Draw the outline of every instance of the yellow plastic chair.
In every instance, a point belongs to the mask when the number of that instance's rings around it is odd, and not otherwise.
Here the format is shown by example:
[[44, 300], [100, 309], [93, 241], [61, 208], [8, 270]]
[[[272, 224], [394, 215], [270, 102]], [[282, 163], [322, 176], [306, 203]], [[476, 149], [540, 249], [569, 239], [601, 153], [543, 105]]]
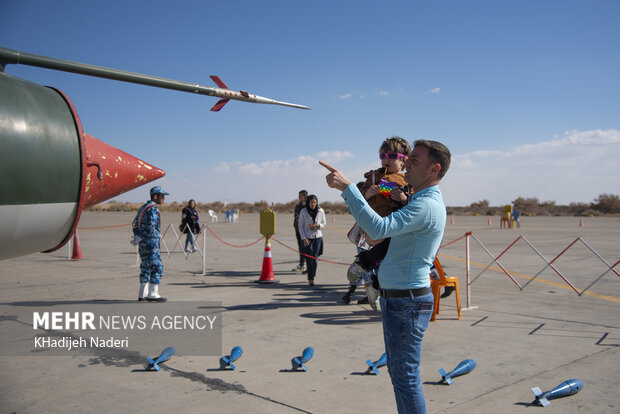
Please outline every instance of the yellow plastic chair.
[[434, 301], [433, 314], [430, 321], [434, 321], [436, 316], [439, 312], [441, 287], [454, 287], [455, 289], [457, 310], [459, 321], [461, 318], [461, 313], [460, 294], [458, 281], [458, 277], [447, 277], [437, 256], [434, 261], [434, 265], [439, 275], [439, 280], [431, 280], [431, 287], [434, 297]]
[[512, 217], [512, 205], [505, 205], [503, 214], [501, 217], [500, 224], [500, 228], [512, 228], [511, 215]]

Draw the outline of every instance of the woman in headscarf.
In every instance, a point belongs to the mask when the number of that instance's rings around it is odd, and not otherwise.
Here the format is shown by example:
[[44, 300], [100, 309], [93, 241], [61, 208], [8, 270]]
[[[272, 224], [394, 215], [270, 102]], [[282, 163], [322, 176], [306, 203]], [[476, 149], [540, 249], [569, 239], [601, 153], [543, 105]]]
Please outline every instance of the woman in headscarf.
[[[185, 252], [195, 252], [194, 235], [200, 233], [199, 218], [195, 208], [196, 204], [192, 198], [188, 204], [182, 211], [182, 216], [181, 231], [187, 235], [185, 245]], [[191, 243], [191, 250], [188, 248]]]
[[326, 227], [326, 220], [324, 210], [319, 207], [317, 196], [312, 194], [307, 197], [306, 202], [306, 207], [301, 210], [298, 224], [298, 228], [303, 244], [303, 248], [302, 252], [307, 255], [306, 257], [308, 284], [313, 287], [317, 266], [317, 259], [323, 252], [323, 244], [322, 233], [320, 229]]

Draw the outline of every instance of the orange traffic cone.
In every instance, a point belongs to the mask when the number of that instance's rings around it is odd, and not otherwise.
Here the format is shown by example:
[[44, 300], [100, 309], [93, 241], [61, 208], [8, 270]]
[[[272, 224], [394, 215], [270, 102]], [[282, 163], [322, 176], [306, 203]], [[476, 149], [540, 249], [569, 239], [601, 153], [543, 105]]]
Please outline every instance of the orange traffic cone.
[[581, 217], [580, 216], [579, 227], [584, 227], [583, 218]]
[[76, 230], [74, 234], [73, 241], [73, 251], [71, 259], [74, 260], [78, 260], [82, 258], [83, 257], [81, 247], [77, 230]]
[[265, 243], [265, 247], [264, 256], [261, 273], [260, 279], [255, 281], [257, 283], [278, 283], [274, 276], [271, 251], [269, 239], [267, 239]]

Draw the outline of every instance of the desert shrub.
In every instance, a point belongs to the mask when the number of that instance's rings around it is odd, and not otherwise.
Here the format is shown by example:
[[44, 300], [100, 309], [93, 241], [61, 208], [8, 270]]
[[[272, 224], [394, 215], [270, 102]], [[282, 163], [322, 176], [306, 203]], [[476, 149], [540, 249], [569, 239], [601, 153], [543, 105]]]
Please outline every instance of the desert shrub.
[[[525, 216], [568, 216], [615, 215], [620, 214], [620, 196], [613, 194], [601, 194], [593, 203], [589, 204], [579, 202], [566, 205], [556, 205], [556, 201], [547, 201], [541, 202], [536, 198], [529, 198], [519, 197], [513, 201], [513, 209], [520, 211]], [[277, 213], [292, 213], [298, 200], [295, 199], [284, 203], [275, 203], [264, 200], [257, 201], [252, 203], [245, 202], [231, 203], [216, 201], [205, 203], [197, 201], [197, 211], [204, 212], [211, 209], [219, 213], [232, 209], [237, 209], [243, 213], [258, 213], [266, 208], [270, 208]], [[446, 211], [448, 215], [478, 215], [497, 216], [503, 214], [504, 206], [490, 206], [489, 200], [485, 199], [472, 203], [468, 206], [447, 206]], [[112, 200], [88, 208], [87, 211], [137, 211], [143, 202], [121, 202]], [[320, 206], [325, 210], [326, 214], [349, 214], [345, 202], [320, 201]], [[159, 208], [162, 212], [179, 212], [187, 205], [187, 201], [166, 203]]]
[[620, 213], [620, 197], [615, 194], [600, 194], [596, 200], [591, 204], [591, 208], [599, 211], [603, 213], [611, 214], [615, 214]]

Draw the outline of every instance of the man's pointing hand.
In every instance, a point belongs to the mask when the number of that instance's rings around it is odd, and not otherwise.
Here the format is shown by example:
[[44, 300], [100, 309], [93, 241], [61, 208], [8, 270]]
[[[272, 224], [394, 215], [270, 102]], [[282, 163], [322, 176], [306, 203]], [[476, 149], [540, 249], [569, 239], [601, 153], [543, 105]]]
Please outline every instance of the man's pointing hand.
[[318, 163], [331, 172], [326, 176], [326, 180], [329, 187], [335, 188], [341, 191], [343, 191], [353, 182], [350, 180], [337, 169], [322, 161]]

